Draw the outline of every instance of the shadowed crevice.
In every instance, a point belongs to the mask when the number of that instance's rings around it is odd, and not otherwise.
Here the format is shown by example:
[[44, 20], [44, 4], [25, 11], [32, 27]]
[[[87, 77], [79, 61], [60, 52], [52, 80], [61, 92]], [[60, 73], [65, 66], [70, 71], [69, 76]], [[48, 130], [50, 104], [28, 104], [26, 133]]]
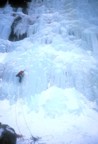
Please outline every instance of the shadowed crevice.
[[17, 16], [12, 24], [11, 28], [11, 32], [9, 36], [9, 40], [12, 41], [18, 41], [23, 39], [27, 37], [27, 33], [26, 32], [22, 34], [17, 34], [17, 32], [15, 32], [15, 28], [17, 27], [20, 22], [21, 24], [22, 19], [19, 15], [18, 18]]

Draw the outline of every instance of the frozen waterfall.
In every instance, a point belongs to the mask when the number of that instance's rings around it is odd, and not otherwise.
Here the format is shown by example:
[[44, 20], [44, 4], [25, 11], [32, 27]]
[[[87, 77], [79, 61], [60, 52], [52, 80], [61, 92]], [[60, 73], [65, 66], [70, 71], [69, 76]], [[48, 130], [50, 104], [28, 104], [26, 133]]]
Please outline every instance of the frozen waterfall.
[[[19, 16], [23, 19], [14, 29], [14, 33], [18, 35], [24, 32], [27, 33], [27, 38], [21, 41], [12, 43], [12, 42], [7, 41], [8, 36], [11, 29], [11, 24], [5, 26], [5, 20], [11, 23], [10, 19], [15, 19], [12, 14], [13, 12], [11, 8], [6, 7], [1, 10], [1, 20], [2, 22], [0, 26], [1, 36], [1, 54], [8, 52], [6, 58], [3, 62], [3, 69], [1, 64], [1, 72], [3, 76], [1, 76], [2, 81], [1, 86], [1, 96], [5, 98], [5, 97], [9, 98], [16, 97], [18, 93], [20, 97], [25, 97], [29, 98], [47, 89], [52, 86], [56, 86], [64, 89], [69, 87], [73, 87], [85, 95], [89, 99], [96, 100], [97, 96], [97, 89], [98, 85], [97, 83], [98, 79], [97, 74], [98, 69], [97, 68], [97, 61], [96, 59], [98, 40], [97, 22], [98, 23], [97, 17], [94, 13], [93, 8], [90, 6], [95, 2], [89, 1], [79, 3], [79, 1], [63, 1], [58, 0], [58, 1], [53, 0], [52, 2], [48, 1], [40, 1], [32, 2], [29, 7], [28, 10], [29, 15], [22, 14], [20, 11], [15, 14]], [[25, 74], [24, 81], [19, 87], [18, 81], [15, 75], [18, 71], [22, 70], [25, 69]], [[9, 14], [6, 13], [9, 9]]]
[[[96, 117], [96, 121], [98, 120], [97, 112], [98, 108], [98, 62], [97, 58], [98, 54], [98, 4], [97, 0], [33, 0], [28, 4], [27, 14], [23, 13], [21, 8], [18, 8], [16, 12], [10, 5], [6, 5], [4, 8], [0, 8], [0, 92], [1, 108], [2, 112], [0, 112], [1, 120], [6, 122], [5, 117], [2, 113], [4, 112], [6, 113], [9, 108], [12, 112], [16, 109], [14, 105], [16, 104], [17, 110], [16, 112], [19, 119], [19, 121], [17, 120], [18, 126], [22, 125], [24, 127], [25, 123], [23, 119], [23, 115], [19, 115], [19, 113], [22, 113], [20, 109], [24, 110], [25, 115], [27, 119], [27, 123], [30, 127], [29, 123], [33, 122], [32, 126], [34, 129], [33, 133], [37, 134], [41, 134], [41, 131], [34, 125], [41, 125], [41, 122], [36, 122], [36, 119], [40, 119], [44, 122], [43, 127], [42, 133], [47, 133], [44, 128], [48, 129], [50, 134], [53, 130], [46, 126], [49, 119], [49, 124], [54, 125], [53, 127], [56, 132], [56, 127], [60, 121], [61, 124], [62, 122], [62, 126], [57, 128], [57, 136], [60, 130], [62, 135], [60, 139], [56, 142], [59, 144], [87, 144], [87, 142], [90, 144], [97, 144], [98, 142], [97, 133], [98, 135], [98, 130], [96, 130], [96, 123], [92, 127], [92, 133], [88, 133], [90, 124], [87, 127], [83, 126], [83, 120], [82, 118], [86, 118], [85, 122], [90, 121], [88, 117]], [[73, 136], [74, 132], [77, 135], [80, 129], [79, 136], [84, 134], [84, 141], [81, 137], [81, 142], [73, 137], [72, 139], [65, 142], [61, 142], [63, 135], [63, 127], [68, 129], [72, 124], [71, 132]], [[19, 83], [19, 79], [16, 75], [20, 70], [24, 70], [24, 75], [22, 83]], [[4, 102], [5, 105], [5, 99], [8, 99], [7, 108], [2, 108]], [[12, 118], [9, 118], [9, 123], [12, 123], [14, 127], [16, 125], [10, 121], [15, 119], [13, 115]], [[68, 123], [68, 119], [73, 118], [73, 122]], [[13, 31], [10, 40], [11, 29], [13, 26]], [[70, 132], [68, 131], [65, 131], [69, 138]], [[56, 138], [54, 143], [49, 141], [49, 144], [55, 144]], [[20, 20], [18, 22], [14, 21], [18, 19]], [[94, 123], [92, 118], [90, 122]], [[55, 119], [58, 121], [55, 125]], [[82, 124], [82, 126], [80, 126], [79, 120]], [[79, 130], [77, 127], [75, 130], [75, 126], [79, 127]], [[61, 119], [56, 119], [56, 118], [61, 117]], [[85, 117], [87, 111], [87, 117]], [[78, 119], [77, 116], [81, 116]], [[20, 131], [23, 131], [22, 127]], [[10, 108], [10, 103], [12, 107]], [[65, 124], [64, 119], [67, 124]], [[91, 138], [89, 141], [89, 136]], [[32, 120], [33, 115], [34, 119]], [[32, 113], [30, 116], [30, 112]], [[44, 116], [46, 119], [45, 121]]]

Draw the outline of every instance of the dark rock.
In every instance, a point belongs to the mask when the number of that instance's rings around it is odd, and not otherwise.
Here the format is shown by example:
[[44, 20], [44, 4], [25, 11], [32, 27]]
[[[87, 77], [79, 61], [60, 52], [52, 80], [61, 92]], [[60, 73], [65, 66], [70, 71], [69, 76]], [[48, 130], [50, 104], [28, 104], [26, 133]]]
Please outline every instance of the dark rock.
[[28, 2], [31, 2], [33, 0], [0, 0], [0, 7], [4, 7], [7, 3], [9, 4], [14, 8], [19, 8], [19, 7], [23, 8], [22, 12], [23, 10], [23, 13], [27, 14]]
[[14, 129], [9, 126], [5, 124], [1, 124], [0, 122], [0, 144], [16, 144], [17, 136], [17, 134], [16, 134]]
[[19, 15], [18, 18], [17, 16], [12, 24], [11, 28], [11, 32], [9, 36], [9, 40], [12, 41], [18, 41], [23, 39], [27, 37], [27, 33], [26, 32], [22, 34], [18, 34], [14, 32], [16, 26], [20, 23], [21, 23], [22, 19]]
[[8, 0], [0, 0], [0, 7], [4, 7], [6, 5], [7, 1]]
[[21, 20], [22, 18], [18, 16], [18, 18], [17, 16], [12, 24], [11, 28], [11, 32], [9, 36], [9, 40], [12, 41], [17, 41], [18, 40], [17, 35], [18, 34], [14, 33], [14, 30], [17, 25]]
[[9, 0], [9, 4], [13, 7], [23, 7], [21, 8], [27, 7], [28, 0]]

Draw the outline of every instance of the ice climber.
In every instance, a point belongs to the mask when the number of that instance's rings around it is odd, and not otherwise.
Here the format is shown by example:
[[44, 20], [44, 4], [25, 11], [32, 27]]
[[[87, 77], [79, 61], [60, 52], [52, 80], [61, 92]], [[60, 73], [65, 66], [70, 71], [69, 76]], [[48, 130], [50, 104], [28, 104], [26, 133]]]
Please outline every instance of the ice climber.
[[16, 77], [19, 77], [19, 82], [21, 83], [24, 76], [24, 71], [19, 71], [16, 75]]

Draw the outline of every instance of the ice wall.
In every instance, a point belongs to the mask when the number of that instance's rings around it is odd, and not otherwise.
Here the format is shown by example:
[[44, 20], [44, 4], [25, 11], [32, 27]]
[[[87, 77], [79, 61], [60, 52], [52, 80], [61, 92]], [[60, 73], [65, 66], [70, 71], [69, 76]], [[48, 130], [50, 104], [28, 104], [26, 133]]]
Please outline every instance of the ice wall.
[[[89, 99], [92, 100], [97, 101], [97, 95], [98, 91], [97, 89], [98, 85], [97, 81], [98, 81], [97, 71], [98, 73], [97, 64], [97, 59], [98, 35], [97, 24], [98, 22], [96, 13], [97, 9], [97, 1], [91, 1], [89, 0], [80, 2], [79, 0], [72, 1], [64, 0], [42, 1], [32, 1], [29, 6], [28, 11], [28, 15], [22, 13], [20, 8], [19, 10], [13, 14], [13, 9], [9, 6], [4, 7], [0, 11], [0, 17], [2, 21], [0, 24], [0, 51], [7, 53], [7, 55], [3, 62], [4, 69], [2, 72], [2, 61], [1, 64], [1, 69], [2, 73], [1, 82], [1, 97], [10, 99], [26, 98], [28, 100], [47, 89], [53, 86], [56, 86], [63, 89], [70, 88], [75, 88]], [[25, 30], [27, 33], [27, 37], [23, 40], [16, 42], [11, 42], [7, 40], [9, 35], [10, 29], [15, 15], [19, 15], [23, 17], [24, 20], [19, 24], [15, 30], [16, 33], [21, 33]], [[21, 70], [25, 70], [25, 76], [21, 85], [15, 75]], [[4, 25], [8, 20], [8, 24]], [[9, 14], [7, 13], [9, 10]]]

